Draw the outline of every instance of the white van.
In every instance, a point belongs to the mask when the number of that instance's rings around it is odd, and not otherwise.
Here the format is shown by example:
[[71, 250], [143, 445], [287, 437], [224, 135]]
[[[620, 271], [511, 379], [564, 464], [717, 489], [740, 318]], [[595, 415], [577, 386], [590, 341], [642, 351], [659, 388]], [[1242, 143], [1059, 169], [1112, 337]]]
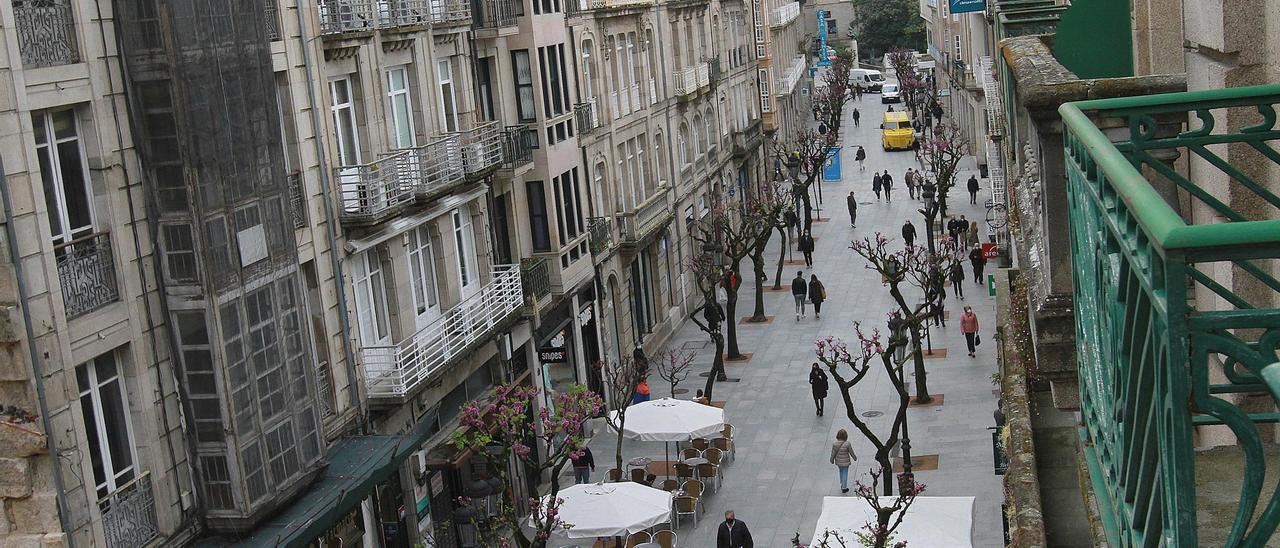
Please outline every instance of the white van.
[[869, 69], [851, 69], [849, 78], [851, 86], [861, 86], [864, 91], [876, 92], [880, 92], [885, 80], [880, 71]]

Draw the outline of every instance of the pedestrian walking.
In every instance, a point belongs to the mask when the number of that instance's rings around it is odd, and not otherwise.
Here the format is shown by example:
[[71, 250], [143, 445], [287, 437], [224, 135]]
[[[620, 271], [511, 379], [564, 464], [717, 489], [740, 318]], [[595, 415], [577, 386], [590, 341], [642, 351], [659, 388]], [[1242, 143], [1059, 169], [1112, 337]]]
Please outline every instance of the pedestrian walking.
[[826, 294], [825, 287], [814, 273], [809, 282], [808, 293], [810, 301], [815, 311], [815, 319], [820, 320], [821, 305], [826, 299]]
[[590, 478], [595, 469], [594, 457], [588, 446], [584, 445], [582, 449], [582, 453], [576, 458], [570, 455], [575, 478], [576, 484], [581, 484], [590, 483]]
[[745, 523], [740, 520], [736, 520], [734, 511], [730, 510], [725, 512], [725, 521], [720, 524], [717, 534], [717, 548], [753, 548], [753, 542], [750, 531]]
[[878, 202], [881, 196], [882, 180], [881, 174], [879, 172], [875, 172], [872, 181], [873, 192], [874, 192]]
[[807, 283], [803, 277], [803, 272], [797, 272], [797, 276], [792, 280], [792, 293], [795, 301], [796, 313], [796, 320], [799, 321], [805, 316], [805, 301], [808, 291]]
[[979, 244], [978, 225], [976, 221], [971, 221], [969, 224], [965, 240], [965, 247], [971, 247]]
[[969, 357], [975, 357], [976, 346], [980, 345], [980, 338], [978, 334], [979, 325], [977, 316], [972, 310], [970, 306], [965, 306], [960, 320], [962, 333], [964, 333]]
[[917, 233], [916, 229], [909, 219], [902, 225], [901, 233], [905, 243], [908, 248], [913, 247], [913, 243]]
[[852, 118], [856, 127], [860, 127], [860, 113], [856, 107], [851, 114]]
[[938, 326], [945, 327], [945, 317], [943, 303], [945, 296], [937, 286], [931, 286], [926, 293], [926, 300], [929, 304], [929, 315], [933, 320], [933, 325]]
[[[864, 163], [866, 158], [866, 153], [862, 146], [859, 145], [855, 154], [855, 159], [858, 163], [860, 171], [865, 172], [865, 167]], [[854, 118], [855, 122], [855, 126], [857, 126], [857, 122], [858, 117], [856, 114], [856, 108]]]
[[821, 368], [818, 363], [813, 363], [809, 378], [809, 382], [815, 404], [817, 416], [824, 416], [824, 404], [828, 389], [828, 378], [825, 372]]
[[851, 227], [856, 228], [856, 222], [857, 204], [854, 191], [851, 190], [846, 200], [850, 219]]
[[889, 344], [894, 348], [895, 360], [901, 364], [905, 359], [906, 349], [908, 345], [907, 334], [907, 326], [899, 311], [895, 310], [891, 314], [887, 322], [888, 331], [890, 335]]
[[979, 187], [979, 183], [977, 177], [973, 175], [967, 180], [967, 186], [970, 196], [970, 204], [977, 204], [976, 200]]
[[852, 462], [858, 460], [848, 439], [848, 432], [844, 429], [840, 429], [837, 433], [835, 441], [832, 446], [830, 462], [837, 466], [840, 480], [841, 493], [846, 493], [849, 491], [848, 484], [848, 472]]
[[805, 230], [800, 237], [798, 246], [803, 255], [808, 268], [812, 268], [813, 264], [813, 260], [812, 255], [814, 250], [815, 244], [814, 240], [809, 231]]
[[904, 174], [904, 183], [909, 194], [909, 198], [914, 200], [916, 196], [915, 187], [916, 182], [914, 173], [909, 167]]
[[957, 260], [952, 263], [949, 275], [953, 291], [959, 299], [964, 300], [963, 289], [963, 282], [965, 278], [965, 275], [962, 261]]
[[982, 283], [982, 274], [986, 261], [986, 259], [982, 251], [980, 244], [975, 244], [968, 254], [974, 275], [974, 282], [980, 284]]
[[891, 202], [891, 190], [893, 179], [888, 170], [885, 171], [882, 177], [882, 186], [885, 196], [886, 202]]

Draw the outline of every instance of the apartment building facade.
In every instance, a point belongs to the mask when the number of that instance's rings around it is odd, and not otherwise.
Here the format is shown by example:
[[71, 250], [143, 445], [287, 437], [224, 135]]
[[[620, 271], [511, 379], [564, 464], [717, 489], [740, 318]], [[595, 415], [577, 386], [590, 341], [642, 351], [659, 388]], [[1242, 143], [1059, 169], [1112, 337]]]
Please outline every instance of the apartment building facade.
[[[0, 494], [10, 512], [4, 533], [90, 545], [241, 542], [400, 545], [429, 538], [440, 546], [468, 545], [470, 537], [451, 500], [476, 495], [484, 472], [449, 444], [459, 406], [499, 383], [526, 382], [550, 393], [576, 382], [604, 392], [597, 364], [642, 348], [654, 353], [699, 301], [682, 265], [695, 253], [688, 226], [723, 196], [742, 196], [768, 172], [763, 113], [785, 128], [801, 85], [776, 86], [769, 57], [784, 54], [801, 65], [794, 35], [763, 51], [759, 39], [769, 20], [759, 4], [698, 2], [604, 6], [571, 0], [293, 1], [207, 6], [199, 2], [13, 1], [0, 5], [2, 94], [6, 253], [0, 301], [17, 320], [3, 338], [9, 357], [0, 384], [24, 413], [1, 422], [24, 481]], [[535, 491], [537, 478], [526, 478], [518, 497]]]
[[951, 0], [921, 0], [920, 13], [924, 20], [928, 52], [935, 63], [934, 73], [940, 103], [954, 122], [961, 128], [962, 134], [972, 146], [981, 166], [986, 164], [986, 159], [983, 150], [987, 132], [986, 102], [984, 85], [991, 80], [991, 57], [993, 49], [991, 28], [984, 10], [953, 13]]

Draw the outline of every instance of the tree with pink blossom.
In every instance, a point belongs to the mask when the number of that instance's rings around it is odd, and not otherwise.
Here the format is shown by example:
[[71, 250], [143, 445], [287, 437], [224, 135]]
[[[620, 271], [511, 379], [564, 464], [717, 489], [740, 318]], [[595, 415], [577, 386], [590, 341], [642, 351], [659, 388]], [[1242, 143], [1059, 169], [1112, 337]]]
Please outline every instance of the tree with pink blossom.
[[[470, 401], [461, 408], [461, 428], [453, 434], [452, 441], [457, 450], [467, 450], [486, 460], [490, 475], [502, 481], [503, 487], [498, 509], [491, 518], [475, 523], [482, 545], [527, 548], [545, 548], [553, 531], [573, 527], [560, 518], [559, 477], [571, 458], [582, 456], [585, 445], [583, 423], [599, 414], [603, 406], [603, 400], [583, 386], [575, 384], [551, 397], [551, 405], [535, 409], [534, 402], [539, 393], [538, 389], [523, 385], [506, 385], [496, 388], [489, 397]], [[525, 501], [531, 510], [525, 520], [519, 514], [517, 501], [511, 499], [513, 479], [507, 473], [513, 460], [534, 477], [550, 476], [550, 484], [544, 499], [535, 498]], [[460, 506], [471, 507], [475, 502], [462, 498], [457, 501]]]
[[877, 484], [883, 474], [872, 471], [870, 485], [857, 481], [855, 491], [856, 495], [868, 503], [876, 516], [876, 523], [866, 522], [862, 529], [854, 533], [861, 545], [870, 548], [906, 548], [907, 541], [893, 541], [897, 530], [916, 497], [925, 492], [925, 485], [917, 482], [908, 474], [898, 474], [899, 494], [887, 507], [878, 494]]
[[918, 210], [925, 218], [928, 250], [935, 251], [934, 234], [935, 220], [946, 220], [948, 192], [956, 185], [959, 161], [969, 153], [969, 145], [960, 128], [955, 123], [937, 124], [931, 131], [925, 132], [920, 145], [920, 155], [925, 168], [924, 179], [921, 189], [922, 195], [933, 198], [926, 198], [924, 206]]

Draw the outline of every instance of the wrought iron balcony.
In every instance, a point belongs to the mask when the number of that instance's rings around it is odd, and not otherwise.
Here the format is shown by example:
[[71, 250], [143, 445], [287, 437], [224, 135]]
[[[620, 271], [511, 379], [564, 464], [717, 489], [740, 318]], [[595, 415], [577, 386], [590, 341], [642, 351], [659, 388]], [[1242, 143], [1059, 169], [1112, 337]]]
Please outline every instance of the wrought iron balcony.
[[467, 175], [479, 174], [490, 168], [497, 166], [502, 162], [501, 126], [497, 120], [483, 123], [471, 129], [457, 133], [459, 136], [464, 170]]
[[493, 270], [490, 281], [476, 293], [444, 312], [442, 316], [396, 344], [384, 346], [364, 346], [361, 351], [367, 391], [370, 398], [403, 398], [439, 372], [454, 359], [470, 349], [474, 343], [480, 342], [493, 335], [506, 318], [520, 309], [524, 302], [520, 265], [496, 265]]
[[65, 312], [68, 319], [79, 317], [99, 309], [119, 299], [119, 288], [112, 247], [109, 233], [100, 232], [78, 238], [54, 247]]
[[424, 25], [432, 20], [432, 13], [436, 6], [428, 4], [428, 0], [378, 0], [375, 9], [377, 14], [380, 27], [390, 27]]
[[784, 26], [790, 23], [799, 17], [800, 13], [800, 4], [796, 0], [777, 7], [773, 12], [773, 20], [769, 26], [776, 28]]
[[393, 209], [414, 199], [414, 190], [417, 185], [411, 151], [400, 151], [385, 156], [375, 161], [359, 165], [335, 168], [335, 179], [340, 183], [343, 219], [351, 221], [374, 221], [387, 214]]
[[102, 522], [108, 548], [138, 548], [146, 546], [160, 534], [156, 516], [151, 477], [148, 471], [120, 487], [98, 502], [102, 513]]
[[303, 228], [306, 224], [307, 220], [306, 213], [306, 200], [303, 194], [301, 175], [300, 171], [293, 171], [288, 176], [288, 182], [290, 198], [290, 215], [295, 228]]
[[507, 126], [502, 133], [502, 145], [503, 169], [514, 169], [532, 162], [533, 152], [538, 143], [538, 135], [534, 126], [530, 124]]
[[624, 213], [620, 218], [621, 222], [622, 242], [627, 245], [633, 245], [638, 243], [655, 230], [664, 224], [671, 214], [667, 199], [667, 187], [665, 180], [654, 193], [643, 203], [633, 211]]
[[579, 135], [590, 135], [595, 129], [599, 127], [599, 120], [596, 102], [578, 103], [574, 108], [575, 120]]
[[276, 0], [263, 0], [263, 19], [268, 39], [272, 41], [278, 41], [282, 39], [280, 20]]
[[411, 175], [413, 190], [417, 195], [431, 195], [447, 189], [462, 179], [464, 174], [459, 134], [455, 133], [437, 137], [425, 144], [403, 150], [409, 154], [408, 167]]
[[460, 24], [470, 22], [472, 14], [470, 1], [466, 0], [433, 0], [430, 4], [430, 14], [432, 23], [445, 25], [452, 24]]
[[[1112, 546], [1258, 546], [1268, 544], [1279, 520], [1277, 492], [1263, 482], [1274, 425], [1280, 380], [1275, 348], [1280, 335], [1280, 311], [1274, 295], [1280, 288], [1274, 267], [1280, 257], [1280, 223], [1274, 213], [1280, 202], [1269, 182], [1255, 178], [1276, 173], [1278, 130], [1275, 105], [1280, 102], [1280, 85], [1078, 102], [1062, 105], [1073, 271], [1083, 446], [1104, 529]], [[1238, 446], [1222, 470], [1206, 471], [1216, 454], [1195, 451], [1206, 442], [1195, 430], [1208, 425], [1224, 425]], [[1231, 494], [1218, 484], [1208, 497], [1198, 481], [1206, 477], [1231, 478]], [[1107, 120], [1105, 134], [1092, 119]], [[1185, 131], [1166, 131], [1171, 123]]]
[[77, 63], [80, 61], [71, 0], [13, 0], [12, 4], [20, 54], [24, 68], [36, 68]]
[[321, 34], [338, 34], [347, 32], [370, 31], [376, 27], [372, 0], [318, 0], [320, 27]]
[[698, 65], [693, 65], [676, 71], [674, 75], [674, 83], [675, 93], [679, 96], [691, 95], [697, 92], [699, 87], [698, 78]]
[[612, 220], [607, 217], [590, 217], [588, 220], [588, 226], [590, 249], [593, 255], [601, 255], [607, 250], [613, 247], [613, 231]]
[[477, 30], [494, 29], [515, 26], [519, 12], [516, 0], [472, 0], [472, 12], [473, 28]]
[[521, 260], [521, 272], [523, 291], [529, 305], [535, 305], [540, 300], [551, 294], [551, 284], [549, 270], [546, 259], [541, 257], [527, 258]]

